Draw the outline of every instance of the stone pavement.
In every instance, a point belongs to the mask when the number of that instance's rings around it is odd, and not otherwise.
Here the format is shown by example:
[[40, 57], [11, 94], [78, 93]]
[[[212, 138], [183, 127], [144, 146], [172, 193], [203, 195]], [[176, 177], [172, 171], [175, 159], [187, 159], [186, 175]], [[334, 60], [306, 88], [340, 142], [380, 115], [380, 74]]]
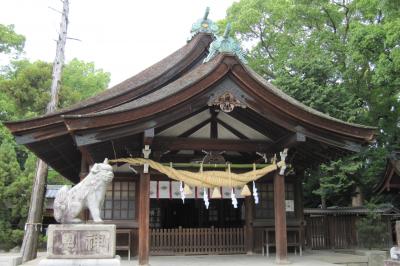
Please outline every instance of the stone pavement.
[[[214, 255], [212, 256], [154, 256], [150, 257], [150, 265], [153, 266], [232, 266], [270, 266], [275, 265], [275, 256], [268, 257], [257, 255]], [[368, 265], [368, 258], [364, 256], [360, 256], [349, 254], [337, 253], [330, 251], [308, 251], [302, 256], [295, 256], [291, 254], [289, 257], [290, 265], [297, 266], [338, 266], [338, 264], [345, 265], [355, 265], [364, 266]], [[129, 262], [125, 256], [120, 264], [123, 266], [137, 266], [137, 260], [132, 258]], [[45, 257], [45, 253], [40, 253], [38, 259], [24, 264], [22, 266], [36, 266], [40, 260]]]

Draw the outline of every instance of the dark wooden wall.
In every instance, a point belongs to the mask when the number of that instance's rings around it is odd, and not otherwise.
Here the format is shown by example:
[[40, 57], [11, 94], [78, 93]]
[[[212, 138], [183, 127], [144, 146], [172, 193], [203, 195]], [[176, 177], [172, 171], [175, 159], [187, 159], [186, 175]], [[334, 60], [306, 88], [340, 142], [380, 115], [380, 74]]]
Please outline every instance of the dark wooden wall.
[[[356, 222], [363, 217], [363, 215], [339, 215], [309, 215], [305, 216], [306, 225], [305, 228], [305, 243], [308, 249], [340, 249], [361, 248], [365, 248], [363, 244], [358, 239]], [[386, 216], [383, 220], [388, 229], [389, 241], [386, 243], [381, 243], [388, 248], [392, 247], [391, 228], [390, 218]]]

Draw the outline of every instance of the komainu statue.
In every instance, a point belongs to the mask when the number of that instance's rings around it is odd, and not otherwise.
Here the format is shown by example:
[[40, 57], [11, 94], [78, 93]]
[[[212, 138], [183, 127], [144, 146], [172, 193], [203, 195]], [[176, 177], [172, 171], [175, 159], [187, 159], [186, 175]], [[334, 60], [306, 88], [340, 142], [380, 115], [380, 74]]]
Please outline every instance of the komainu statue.
[[390, 251], [390, 255], [391, 259], [396, 260], [398, 260], [399, 262], [400, 258], [400, 248], [397, 246], [395, 246], [391, 248]]
[[82, 181], [70, 189], [66, 186], [62, 187], [57, 194], [54, 201], [54, 218], [61, 223], [79, 223], [82, 221], [77, 217], [84, 208], [89, 208], [93, 221], [97, 223], [101, 223], [100, 210], [104, 200], [107, 184], [111, 182], [114, 176], [112, 166], [108, 164], [108, 160], [106, 158], [103, 163], [98, 163], [94, 164], [89, 173]]

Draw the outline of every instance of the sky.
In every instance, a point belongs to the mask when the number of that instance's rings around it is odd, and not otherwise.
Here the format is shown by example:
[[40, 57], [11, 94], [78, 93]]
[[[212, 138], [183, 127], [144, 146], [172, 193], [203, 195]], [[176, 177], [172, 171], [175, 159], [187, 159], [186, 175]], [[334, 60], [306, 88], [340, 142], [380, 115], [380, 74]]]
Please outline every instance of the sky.
[[[66, 46], [66, 62], [76, 58], [90, 62], [94, 62], [96, 67], [111, 73], [111, 79], [110, 86], [117, 84], [159, 61], [184, 45], [190, 34], [191, 25], [198, 19], [202, 17], [206, 7], [210, 7], [209, 19], [216, 21], [225, 17], [226, 9], [236, 0], [76, 0], [70, 0], [70, 6], [68, 36], [82, 41], [68, 40]], [[0, 0], [0, 24], [14, 24], [16, 32], [26, 37], [25, 52], [23, 56], [31, 60], [42, 60], [51, 62], [54, 60], [56, 43], [61, 15], [50, 8], [62, 11], [62, 2], [58, 0]], [[0, 66], [6, 63], [4, 58], [0, 58]]]

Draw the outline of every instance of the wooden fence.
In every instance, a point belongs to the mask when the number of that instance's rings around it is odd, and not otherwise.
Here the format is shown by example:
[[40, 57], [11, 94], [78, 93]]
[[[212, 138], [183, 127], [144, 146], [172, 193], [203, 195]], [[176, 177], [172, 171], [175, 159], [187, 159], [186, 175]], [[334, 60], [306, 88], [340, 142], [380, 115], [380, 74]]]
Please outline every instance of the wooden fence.
[[357, 216], [326, 216], [322, 215], [320, 216], [311, 216], [305, 217], [306, 223], [306, 244], [309, 248], [316, 249], [343, 249], [352, 248], [357, 246], [356, 220]]
[[150, 236], [150, 253], [153, 255], [157, 255], [196, 254], [234, 254], [245, 253], [245, 243], [244, 228], [184, 228], [162, 229], [151, 229]]

